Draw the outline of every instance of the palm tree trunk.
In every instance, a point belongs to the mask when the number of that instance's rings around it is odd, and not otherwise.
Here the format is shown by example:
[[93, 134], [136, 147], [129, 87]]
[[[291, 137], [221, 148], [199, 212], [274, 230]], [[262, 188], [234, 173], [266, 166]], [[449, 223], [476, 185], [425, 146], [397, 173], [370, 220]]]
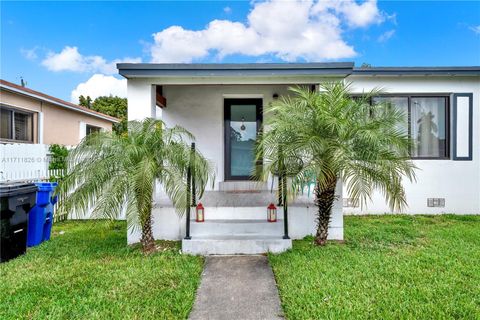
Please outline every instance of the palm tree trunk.
[[327, 240], [328, 232], [328, 227], [330, 220], [331, 216], [331, 212], [335, 199], [336, 201], [335, 190], [337, 180], [335, 176], [334, 178], [330, 179], [325, 186], [321, 187], [317, 180], [317, 182], [315, 189], [315, 204], [318, 208], [317, 221], [317, 230], [315, 238], [315, 243], [322, 246], [326, 244]]
[[142, 234], [141, 239], [142, 249], [145, 254], [148, 254], [156, 251], [156, 248], [152, 230], [152, 222], [151, 207], [150, 210], [142, 215], [141, 224], [142, 230]]

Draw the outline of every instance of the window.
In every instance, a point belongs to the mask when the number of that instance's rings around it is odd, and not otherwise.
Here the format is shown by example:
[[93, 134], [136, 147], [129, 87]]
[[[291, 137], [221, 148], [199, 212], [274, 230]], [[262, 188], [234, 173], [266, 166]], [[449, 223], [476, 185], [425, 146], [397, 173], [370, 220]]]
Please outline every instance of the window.
[[93, 133], [100, 132], [101, 130], [101, 128], [96, 126], [90, 125], [87, 124], [86, 127], [86, 135], [89, 135]]
[[396, 107], [402, 109], [405, 114], [405, 120], [403, 128], [412, 140], [414, 145], [410, 151], [412, 158], [423, 159], [445, 159], [449, 158], [448, 110], [448, 97], [444, 96], [383, 96], [373, 98], [373, 103], [390, 103]]
[[408, 116], [408, 112], [409, 98], [407, 97], [374, 97], [373, 99], [373, 103], [376, 104], [381, 103], [385, 103], [400, 109], [403, 112], [404, 116], [404, 122], [400, 124], [399, 123], [400, 130], [401, 128], [403, 132], [408, 134], [408, 121], [409, 117]]
[[2, 106], [0, 108], [0, 139], [5, 140], [9, 140], [21, 142], [33, 142], [33, 114], [15, 109]]

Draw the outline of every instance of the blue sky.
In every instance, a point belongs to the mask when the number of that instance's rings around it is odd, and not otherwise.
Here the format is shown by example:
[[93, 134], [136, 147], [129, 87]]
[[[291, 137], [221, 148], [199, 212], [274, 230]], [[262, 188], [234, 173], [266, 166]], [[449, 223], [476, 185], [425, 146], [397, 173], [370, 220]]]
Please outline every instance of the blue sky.
[[115, 74], [115, 61], [148, 62], [261, 62], [326, 61], [354, 61], [358, 66], [365, 62], [377, 66], [413, 66], [480, 65], [480, 1], [433, 2], [395, 1], [382, 2], [366, 1], [336, 3], [330, 2], [261, 1], [249, 2], [236, 1], [191, 2], [9, 2], [1, 1], [1, 78], [18, 84], [23, 76], [29, 87], [71, 101], [81, 94], [95, 96], [111, 93], [125, 96], [125, 82]]

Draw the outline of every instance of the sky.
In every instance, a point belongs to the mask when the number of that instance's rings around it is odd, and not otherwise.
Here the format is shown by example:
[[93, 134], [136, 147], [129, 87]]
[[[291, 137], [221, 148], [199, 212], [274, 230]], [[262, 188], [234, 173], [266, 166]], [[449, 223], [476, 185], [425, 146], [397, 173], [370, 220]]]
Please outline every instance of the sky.
[[211, 63], [274, 62], [315, 62], [352, 61], [357, 66], [366, 63], [375, 66], [480, 66], [480, 1], [317, 1], [223, 1], [127, 2], [101, 1], [83, 2], [68, 1], [58, 2], [23, 2], [1, 1], [0, 78], [19, 84], [21, 76], [30, 88], [76, 103], [80, 94], [92, 96], [111, 95], [126, 96], [126, 80], [117, 75], [116, 62], [190, 63], [195, 62]]

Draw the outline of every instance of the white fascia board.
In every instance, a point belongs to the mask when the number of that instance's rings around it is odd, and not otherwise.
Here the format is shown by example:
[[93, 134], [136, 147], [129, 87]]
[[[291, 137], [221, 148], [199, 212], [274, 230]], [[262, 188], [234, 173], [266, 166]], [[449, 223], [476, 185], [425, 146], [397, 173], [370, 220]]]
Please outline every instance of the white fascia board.
[[259, 85], [282, 84], [314, 84], [329, 81], [337, 81], [344, 78], [342, 77], [302, 76], [292, 76], [290, 77], [156, 77], [152, 78], [134, 77], [130, 77], [127, 81], [137, 81], [139, 80], [147, 82], [154, 85], [230, 85], [228, 84], [237, 85], [245, 85], [252, 84]]

